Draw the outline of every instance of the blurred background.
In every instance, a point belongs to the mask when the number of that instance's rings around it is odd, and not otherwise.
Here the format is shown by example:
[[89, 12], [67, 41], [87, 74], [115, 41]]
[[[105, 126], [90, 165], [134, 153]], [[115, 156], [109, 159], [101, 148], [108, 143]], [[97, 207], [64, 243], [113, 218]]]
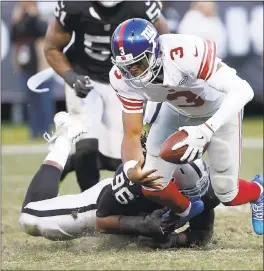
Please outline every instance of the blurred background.
[[[56, 2], [33, 1], [27, 2], [18, 1], [16, 2], [1, 2], [1, 83], [2, 144], [21, 143], [43, 140], [41, 135], [46, 131], [50, 131], [54, 114], [61, 110], [65, 110], [63, 83], [60, 78], [50, 80], [41, 86], [51, 88], [49, 92], [38, 94], [29, 91], [26, 84], [27, 80], [36, 73], [48, 67], [43, 54], [43, 39]], [[245, 118], [255, 119], [262, 118], [263, 112], [263, 2], [185, 2], [175, 1], [171, 2], [163, 1], [163, 14], [167, 18], [171, 32], [175, 33], [194, 34], [207, 39], [213, 39], [217, 43], [219, 56], [229, 65], [236, 69], [239, 75], [250, 83], [254, 90], [255, 94], [254, 100], [245, 108]]]

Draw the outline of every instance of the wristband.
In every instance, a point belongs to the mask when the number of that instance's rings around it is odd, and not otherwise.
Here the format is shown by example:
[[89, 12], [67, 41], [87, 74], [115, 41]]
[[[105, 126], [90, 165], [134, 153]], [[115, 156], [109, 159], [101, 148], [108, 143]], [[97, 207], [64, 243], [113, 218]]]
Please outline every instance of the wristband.
[[132, 168], [136, 167], [134, 166], [139, 162], [135, 160], [130, 160], [126, 162], [123, 167], [123, 170], [127, 178], [128, 178], [128, 177], [127, 173], [128, 169]]
[[67, 84], [72, 88], [73, 88], [73, 86], [77, 79], [77, 75], [72, 69], [67, 71], [63, 74], [63, 77]]

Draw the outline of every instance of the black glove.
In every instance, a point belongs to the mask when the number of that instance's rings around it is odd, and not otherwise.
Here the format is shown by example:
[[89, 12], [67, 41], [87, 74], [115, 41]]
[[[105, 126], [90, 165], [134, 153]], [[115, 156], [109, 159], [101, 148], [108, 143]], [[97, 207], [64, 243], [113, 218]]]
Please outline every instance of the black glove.
[[63, 77], [67, 84], [74, 89], [75, 89], [76, 95], [81, 98], [85, 98], [89, 92], [93, 89], [93, 86], [88, 76], [86, 75], [80, 75], [76, 74], [73, 70], [69, 70], [64, 73]]
[[159, 209], [154, 211], [150, 214], [143, 216], [121, 216], [119, 221], [120, 223], [120, 229], [123, 233], [138, 234], [146, 236], [164, 236], [165, 233], [162, 230], [160, 225], [162, 220], [162, 214], [164, 213], [163, 209]]
[[184, 234], [186, 235], [186, 239], [187, 241], [185, 246], [188, 247], [197, 247], [206, 246], [211, 240], [214, 232], [213, 229], [195, 230], [191, 230], [189, 226], [186, 230], [179, 234]]
[[138, 242], [140, 246], [151, 247], [149, 248], [157, 249], [155, 248], [164, 249], [175, 248], [180, 246], [179, 243], [179, 238], [177, 234], [175, 232], [168, 235], [158, 238], [151, 237], [141, 236], [138, 237]]
[[162, 225], [160, 225], [163, 232], [168, 234], [173, 232], [174, 230], [179, 228], [185, 225], [187, 223], [183, 223], [181, 217], [175, 214], [170, 210], [166, 209], [169, 211], [164, 212], [163, 216], [162, 214], [161, 224]]

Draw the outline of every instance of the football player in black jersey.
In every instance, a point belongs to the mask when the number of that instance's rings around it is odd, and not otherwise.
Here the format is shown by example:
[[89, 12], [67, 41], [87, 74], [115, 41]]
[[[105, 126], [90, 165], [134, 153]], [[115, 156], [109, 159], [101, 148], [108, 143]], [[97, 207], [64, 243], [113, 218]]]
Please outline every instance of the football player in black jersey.
[[[122, 134], [123, 134], [121, 115], [122, 110], [119, 102], [109, 83], [109, 72], [112, 66], [111, 59], [110, 38], [117, 26], [125, 20], [135, 17], [143, 18], [152, 22], [160, 34], [168, 33], [168, 25], [162, 14], [162, 6], [161, 1], [58, 1], [55, 11], [55, 17], [50, 23], [46, 34], [44, 51], [47, 60], [50, 65], [65, 81], [66, 104], [68, 112], [79, 116], [85, 124], [89, 125], [91, 131], [87, 137], [76, 143], [76, 153], [69, 158], [61, 178], [63, 179], [69, 171], [75, 170], [81, 191], [88, 189], [99, 181], [99, 168], [114, 171], [120, 163]], [[63, 49], [67, 46], [68, 50], [63, 54]]]
[[109, 178], [101, 181], [91, 188], [79, 194], [58, 196], [58, 183], [72, 145], [75, 141], [83, 138], [88, 131], [76, 119], [65, 112], [59, 112], [55, 117], [55, 124], [57, 131], [53, 136], [54, 140], [49, 143], [50, 152], [33, 178], [28, 188], [23, 204], [19, 221], [22, 230], [33, 236], [41, 236], [53, 240], [65, 240], [83, 236], [96, 228], [106, 233], [116, 233], [149, 236], [145, 239], [141, 238], [143, 244], [153, 247], [166, 248], [180, 246], [185, 246], [195, 243], [203, 243], [208, 241], [212, 235], [214, 220], [214, 207], [218, 205], [219, 201], [213, 193], [210, 185], [209, 170], [205, 162], [201, 159], [189, 164], [175, 166], [175, 173], [177, 185], [183, 194], [190, 199], [202, 197], [205, 207], [203, 212], [190, 221], [190, 228], [180, 234], [171, 233], [174, 229], [181, 226], [180, 220], [175, 225], [175, 218], [171, 221], [160, 205], [144, 197], [141, 191], [141, 186], [130, 182], [126, 177], [123, 171], [123, 165], [119, 166], [114, 178]]

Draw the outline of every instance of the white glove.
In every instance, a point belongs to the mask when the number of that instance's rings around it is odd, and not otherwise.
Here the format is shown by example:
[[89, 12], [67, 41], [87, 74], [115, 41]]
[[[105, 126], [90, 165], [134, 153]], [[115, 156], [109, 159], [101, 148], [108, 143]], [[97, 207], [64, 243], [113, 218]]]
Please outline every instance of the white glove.
[[[180, 126], [179, 131], [184, 130], [188, 133], [188, 137], [184, 140], [183, 141], [176, 144], [172, 147], [172, 150], [176, 150], [186, 145], [188, 145], [188, 147], [184, 154], [179, 161], [184, 162], [187, 158], [187, 162], [190, 162], [201, 157], [202, 156], [205, 145], [210, 142], [213, 132], [210, 128], [208, 128], [206, 124], [201, 124], [203, 125], [195, 126], [187, 126], [181, 127]], [[196, 157], [197, 153], [199, 155]]]

